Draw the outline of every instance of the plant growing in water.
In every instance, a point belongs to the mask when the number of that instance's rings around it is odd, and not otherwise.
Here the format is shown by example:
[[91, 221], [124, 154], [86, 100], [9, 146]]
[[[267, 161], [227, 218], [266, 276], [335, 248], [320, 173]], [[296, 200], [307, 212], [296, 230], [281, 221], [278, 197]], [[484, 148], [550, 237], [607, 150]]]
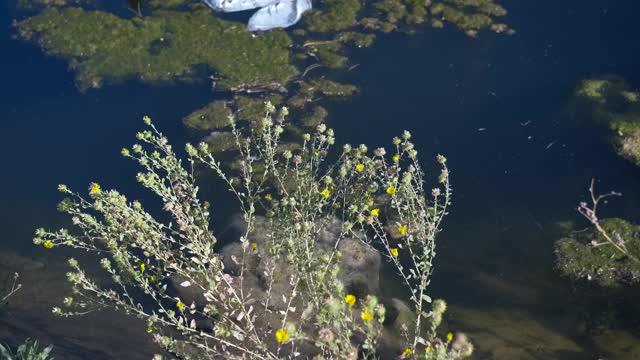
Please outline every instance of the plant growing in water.
[[[187, 168], [148, 117], [143, 118], [150, 129], [136, 134], [140, 142], [121, 154], [138, 162], [142, 169], [136, 180], [160, 197], [172, 221], [166, 224], [156, 219], [136, 201], [129, 201], [116, 190], [106, 190], [96, 183], [90, 185], [88, 199], [60, 184], [59, 190], [68, 196], [58, 207], [69, 214], [80, 232], [37, 230], [34, 242], [48, 248], [65, 246], [98, 253], [101, 266], [110, 276], [110, 281], [91, 279], [75, 259], [68, 260], [72, 269], [67, 275], [74, 291], [54, 313], [63, 316], [86, 313], [89, 308], [114, 307], [147, 320], [147, 332], [167, 351], [183, 358], [251, 358], [255, 359], [306, 358], [356, 359], [377, 357], [385, 339], [381, 337], [387, 312], [377, 296], [348, 288], [342, 281], [345, 268], [368, 251], [391, 262], [410, 293], [413, 313], [401, 326], [402, 343], [395, 346], [395, 355], [401, 358], [454, 359], [468, 357], [474, 349], [463, 334], [441, 338], [436, 335], [447, 305], [443, 300], [432, 301], [427, 292], [435, 254], [435, 239], [452, 197], [445, 157], [436, 158], [441, 167], [437, 186], [428, 192], [424, 190], [425, 178], [408, 131], [394, 139], [391, 157], [381, 148], [371, 151], [364, 145], [353, 147], [346, 144], [336, 161], [329, 161], [330, 149], [335, 142], [333, 130], [320, 123], [313, 134], [303, 134], [300, 149], [292, 150], [280, 146], [287, 109], [278, 110], [267, 102], [265, 116], [260, 125], [249, 129], [240, 128], [233, 117], [229, 119], [239, 159], [228, 171], [205, 144], [186, 146]], [[233, 254], [225, 257], [213, 249], [219, 241], [210, 229], [209, 203], [200, 201], [193, 172], [200, 166], [213, 170], [237, 200], [246, 226]], [[257, 233], [268, 241], [255, 241]], [[265, 286], [255, 285], [258, 277]]]
[[611, 233], [603, 227], [600, 220], [597, 215], [597, 210], [599, 203], [609, 197], [622, 195], [621, 193], [613, 191], [605, 194], [597, 195], [595, 194], [594, 185], [594, 180], [592, 179], [590, 184], [589, 191], [591, 199], [591, 206], [585, 202], [580, 203], [578, 209], [579, 213], [585, 217], [589, 221], [606, 241], [599, 243], [594, 240], [591, 245], [594, 247], [609, 245], [613, 247], [622, 255], [627, 257], [637, 264], [640, 264], [640, 259], [627, 248], [627, 240], [623, 238], [619, 232], [615, 232]]
[[41, 350], [39, 344], [38, 340], [33, 340], [27, 339], [23, 344], [18, 347], [15, 353], [12, 352], [9, 347], [4, 345], [0, 344], [0, 358], [4, 360], [54, 360], [49, 355], [53, 347], [52, 345], [49, 346]]
[[0, 298], [0, 310], [6, 303], [6, 302], [11, 296], [22, 288], [22, 284], [18, 283], [19, 273], [15, 272], [12, 277], [11, 284], [7, 293]]
[[601, 195], [597, 195], [594, 188], [594, 181], [592, 180], [589, 189], [591, 203], [581, 202], [577, 209], [594, 227], [581, 230], [564, 231], [561, 239], [556, 242], [555, 247], [557, 269], [563, 274], [575, 280], [587, 280], [598, 284], [603, 287], [614, 288], [627, 285], [636, 285], [640, 283], [640, 226], [618, 218], [601, 219], [598, 215], [599, 205], [607, 198], [622, 195], [614, 191]]

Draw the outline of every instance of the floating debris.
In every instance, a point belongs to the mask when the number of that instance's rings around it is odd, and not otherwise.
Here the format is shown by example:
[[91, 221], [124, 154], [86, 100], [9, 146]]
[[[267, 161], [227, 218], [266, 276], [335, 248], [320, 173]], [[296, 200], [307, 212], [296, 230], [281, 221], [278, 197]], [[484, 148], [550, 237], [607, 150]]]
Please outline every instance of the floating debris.
[[208, 6], [217, 11], [232, 12], [259, 9], [249, 20], [247, 27], [248, 31], [264, 31], [276, 28], [285, 28], [296, 24], [301, 18], [302, 14], [312, 8], [311, 0], [208, 0], [203, 0]]

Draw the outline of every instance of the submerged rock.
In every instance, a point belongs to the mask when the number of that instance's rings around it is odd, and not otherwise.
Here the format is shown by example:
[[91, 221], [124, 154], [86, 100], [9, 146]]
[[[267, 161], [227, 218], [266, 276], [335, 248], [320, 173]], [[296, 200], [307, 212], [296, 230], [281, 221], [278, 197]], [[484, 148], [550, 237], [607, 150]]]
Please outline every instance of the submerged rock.
[[640, 359], [640, 338], [631, 333], [617, 330], [610, 330], [594, 336], [592, 340], [599, 353], [603, 353], [608, 359]]
[[45, 267], [45, 264], [37, 260], [27, 257], [22, 256], [18, 254], [12, 253], [0, 253], [0, 275], [3, 271], [7, 271], [7, 273], [31, 271], [39, 270]]
[[[380, 295], [379, 276], [381, 265], [381, 256], [377, 251], [367, 246], [357, 237], [343, 237], [338, 246], [338, 250], [342, 253], [339, 263], [341, 270], [338, 276], [345, 286], [348, 292], [355, 294], [358, 298], [364, 298], [367, 294]], [[248, 272], [257, 277], [261, 280], [261, 287], [266, 290], [270, 283], [275, 293], [286, 293], [291, 286], [289, 280], [292, 269], [288, 270], [288, 265], [282, 260], [278, 260], [278, 276], [269, 277], [267, 270], [273, 265], [274, 259], [265, 251], [266, 245], [269, 241], [267, 227], [271, 226], [266, 218], [256, 216], [254, 224], [254, 229], [249, 235], [250, 241], [256, 243], [256, 252], [248, 251], [250, 257], [246, 257]], [[318, 235], [316, 246], [316, 254], [329, 254], [335, 246], [335, 241], [341, 232], [342, 222], [336, 218], [331, 218], [323, 221], [323, 229]], [[237, 261], [232, 261], [231, 256], [241, 260], [242, 249], [234, 242], [224, 247], [221, 252], [225, 258], [225, 266], [232, 274], [239, 271]], [[231, 224], [234, 233], [243, 234], [247, 230], [243, 219], [237, 217]], [[277, 298], [275, 303], [271, 304], [276, 307], [286, 305], [277, 303]], [[259, 255], [256, 260], [255, 255]]]
[[493, 309], [474, 309], [455, 306], [450, 306], [451, 321], [450, 325], [457, 329], [462, 329], [472, 339], [479, 353], [484, 354], [485, 358], [499, 360], [509, 360], [566, 359], [578, 356], [582, 351], [579, 345], [569, 338], [533, 319], [530, 314], [515, 310]]
[[310, 0], [203, 0], [206, 4], [215, 10], [226, 12], [233, 12], [249, 10], [260, 8], [251, 18], [248, 23], [247, 28], [250, 31], [264, 31], [276, 28], [285, 28], [295, 24], [299, 21], [303, 13], [311, 9], [312, 5]]

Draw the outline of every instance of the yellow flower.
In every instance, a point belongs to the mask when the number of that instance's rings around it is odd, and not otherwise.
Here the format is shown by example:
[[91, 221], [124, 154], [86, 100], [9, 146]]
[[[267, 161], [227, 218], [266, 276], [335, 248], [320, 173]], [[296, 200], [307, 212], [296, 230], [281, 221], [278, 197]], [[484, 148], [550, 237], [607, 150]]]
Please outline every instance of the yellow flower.
[[390, 195], [394, 195], [396, 192], [396, 188], [394, 186], [390, 186], [386, 189], [386, 193]]
[[400, 234], [401, 235], [405, 235], [407, 230], [407, 226], [403, 225], [401, 225], [397, 227], [397, 229]]
[[156, 282], [157, 281], [157, 277], [156, 275], [152, 275], [151, 274], [150, 279], [152, 282]]
[[289, 335], [285, 329], [281, 328], [280, 329], [276, 331], [275, 336], [278, 343], [283, 343], [285, 342], [289, 339]]
[[453, 335], [451, 332], [447, 334], [447, 340], [448, 342], [452, 341], [453, 337]]
[[43, 245], [45, 248], [50, 249], [53, 247], [54, 247], [54, 243], [52, 241], [48, 240], [44, 242]]
[[266, 200], [271, 201], [272, 199], [272, 195], [270, 194], [266, 194], [264, 197]]
[[92, 183], [90, 186], [90, 194], [96, 194], [100, 192], [101, 190], [101, 189], [100, 185], [96, 183]]
[[256, 250], [258, 246], [259, 245], [255, 242], [251, 243], [251, 248], [254, 250]]
[[326, 198], [328, 198], [330, 196], [331, 192], [328, 188], [324, 188], [326, 189], [322, 190], [321, 195]]
[[371, 210], [370, 213], [371, 216], [378, 216], [380, 211], [380, 209], [379, 208], [375, 208]]
[[145, 271], [146, 267], [147, 266], [143, 263], [142, 262], [139, 266], [139, 267], [141, 271]]
[[398, 248], [392, 248], [391, 247], [390, 252], [393, 257], [397, 257], [399, 253]]
[[426, 348], [426, 352], [429, 353], [433, 352], [433, 350], [431, 346], [427, 346]]
[[365, 165], [361, 163], [360, 163], [355, 166], [356, 171], [361, 172], [363, 172], [365, 169]]
[[370, 311], [366, 310], [365, 311], [361, 313], [361, 319], [365, 321], [369, 321], [373, 318], [373, 314]]
[[351, 294], [347, 294], [344, 299], [345, 302], [350, 306], [354, 305], [357, 299], [355, 295]]
[[183, 302], [179, 301], [178, 301], [176, 305], [177, 308], [181, 311], [183, 311], [185, 307], [185, 304]]
[[149, 326], [146, 331], [148, 332], [146, 333], [152, 333], [153, 332], [153, 328], [150, 326]]
[[403, 354], [407, 356], [412, 354], [413, 352], [411, 348], [406, 348], [403, 353]]
[[398, 162], [399, 160], [399, 156], [397, 155], [393, 155], [393, 158], [392, 158], [394, 162]]

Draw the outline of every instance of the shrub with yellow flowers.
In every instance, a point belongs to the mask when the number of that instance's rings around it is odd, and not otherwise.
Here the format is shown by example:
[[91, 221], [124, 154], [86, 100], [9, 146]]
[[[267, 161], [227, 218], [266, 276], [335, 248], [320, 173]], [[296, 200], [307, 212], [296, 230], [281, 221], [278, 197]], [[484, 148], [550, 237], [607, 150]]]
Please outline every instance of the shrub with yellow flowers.
[[[335, 161], [327, 160], [335, 140], [333, 130], [321, 123], [313, 133], [301, 134], [299, 149], [284, 148], [281, 142], [287, 110], [267, 103], [262, 123], [241, 127], [232, 116], [228, 125], [235, 139], [237, 157], [233, 167], [222, 163], [204, 143], [186, 146], [186, 166], [148, 117], [143, 118], [148, 129], [137, 134], [138, 143], [120, 153], [138, 162], [142, 170], [136, 180], [160, 198], [172, 221], [160, 222], [137, 201], [131, 201], [118, 192], [91, 183], [87, 198], [61, 184], [58, 189], [67, 196], [58, 207], [69, 215], [79, 231], [37, 229], [34, 242], [50, 249], [66, 246], [95, 253], [108, 277], [93, 279], [75, 259], [69, 259], [72, 294], [54, 314], [65, 316], [84, 314], [90, 308], [114, 307], [146, 320], [146, 330], [165, 351], [181, 358], [277, 359], [288, 358], [380, 358], [380, 340], [387, 310], [376, 296], [350, 293], [340, 279], [340, 242], [349, 236], [395, 265], [400, 280], [409, 290], [414, 319], [403, 326], [402, 343], [396, 354], [399, 358], [458, 359], [471, 355], [472, 345], [462, 334], [440, 338], [437, 331], [447, 307], [443, 300], [432, 301], [428, 292], [435, 254], [435, 239], [450, 203], [451, 191], [445, 157], [438, 156], [437, 188], [425, 192], [425, 176], [408, 132], [394, 139], [391, 158], [383, 147], [371, 151], [365, 146], [345, 145]], [[210, 225], [209, 204], [200, 200], [194, 174], [199, 169], [212, 169], [235, 197], [247, 228], [238, 240], [240, 251], [227, 264], [216, 250], [217, 239]], [[271, 281], [265, 290], [252, 285], [249, 268], [253, 257], [267, 257], [261, 275], [268, 279], [285, 279], [285, 286], [276, 286]], [[336, 218], [342, 226], [328, 250], [319, 245], [320, 232]], [[259, 230], [270, 240], [263, 244], [250, 240], [259, 218], [263, 223]]]

